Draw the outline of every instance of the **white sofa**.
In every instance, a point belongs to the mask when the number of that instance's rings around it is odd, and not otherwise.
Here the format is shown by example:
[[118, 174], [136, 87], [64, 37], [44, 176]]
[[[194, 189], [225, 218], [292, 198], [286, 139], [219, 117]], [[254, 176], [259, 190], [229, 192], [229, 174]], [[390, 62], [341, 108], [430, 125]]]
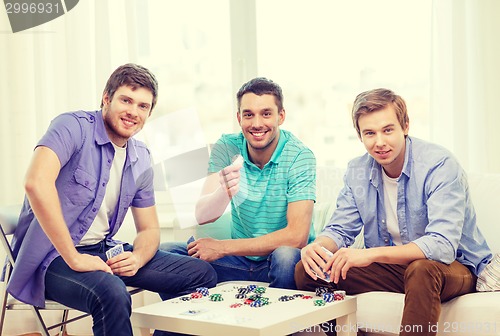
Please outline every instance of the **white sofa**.
[[[486, 292], [464, 295], [443, 304], [440, 319], [441, 329], [438, 336], [459, 335], [475, 336], [482, 335], [500, 335], [500, 292]], [[368, 335], [398, 335], [404, 303], [404, 294], [381, 292], [370, 292], [358, 295], [358, 305], [357, 318], [360, 329]], [[500, 174], [469, 174], [469, 183], [477, 215], [477, 222], [490, 247], [494, 253], [500, 253], [500, 235], [498, 231], [500, 220], [496, 213], [500, 191]], [[337, 196], [343, 184], [343, 171], [323, 168], [317, 170], [317, 200], [314, 213], [315, 228], [318, 233], [328, 221], [333, 213]], [[227, 238], [227, 225], [230, 218], [226, 213], [218, 222], [197, 227], [197, 237], [208, 236], [219, 238]], [[353, 247], [362, 247], [363, 241], [359, 236]]]

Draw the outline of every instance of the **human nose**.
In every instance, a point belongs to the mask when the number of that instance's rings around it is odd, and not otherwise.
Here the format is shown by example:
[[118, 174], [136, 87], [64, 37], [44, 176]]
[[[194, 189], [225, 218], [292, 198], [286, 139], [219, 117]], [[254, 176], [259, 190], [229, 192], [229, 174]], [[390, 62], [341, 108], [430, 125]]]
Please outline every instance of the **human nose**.
[[254, 116], [256, 117], [252, 118], [252, 127], [255, 128], [259, 128], [263, 126], [262, 118], [259, 116]]
[[378, 133], [377, 134], [375, 140], [375, 142], [376, 146], [381, 147], [383, 147], [385, 144], [385, 139], [382, 134]]

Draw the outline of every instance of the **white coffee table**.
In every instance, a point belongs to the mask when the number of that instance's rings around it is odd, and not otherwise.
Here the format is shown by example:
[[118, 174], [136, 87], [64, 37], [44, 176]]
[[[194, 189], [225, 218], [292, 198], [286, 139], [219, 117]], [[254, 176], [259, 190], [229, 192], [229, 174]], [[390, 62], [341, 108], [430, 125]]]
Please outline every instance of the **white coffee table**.
[[[186, 301], [177, 298], [133, 309], [131, 319], [133, 327], [141, 329], [141, 335], [149, 335], [150, 329], [156, 329], [196, 335], [212, 335], [216, 336], [225, 335], [250, 336], [265, 335], [273, 336], [291, 334], [333, 319], [337, 320], [338, 335], [356, 336], [356, 297], [347, 296], [344, 300], [327, 303], [323, 306], [315, 306], [313, 301], [321, 298], [311, 292], [287, 290], [274, 288], [267, 288], [263, 296], [269, 298], [270, 304], [260, 307], [254, 307], [244, 304], [235, 308], [230, 306], [236, 303], [243, 303], [243, 300], [234, 298], [241, 283], [225, 283], [209, 290], [210, 294], [218, 293], [222, 295], [224, 301], [210, 301], [208, 297]], [[295, 294], [311, 295], [313, 299], [305, 299], [298, 297], [289, 301], [282, 302], [277, 299], [285, 295], [291, 296]]]

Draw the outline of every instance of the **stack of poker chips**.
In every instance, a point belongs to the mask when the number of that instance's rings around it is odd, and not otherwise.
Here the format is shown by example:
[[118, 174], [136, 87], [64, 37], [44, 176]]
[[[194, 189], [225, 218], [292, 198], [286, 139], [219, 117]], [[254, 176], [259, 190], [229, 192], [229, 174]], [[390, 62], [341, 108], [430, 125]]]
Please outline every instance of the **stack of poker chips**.
[[328, 303], [334, 301], [335, 299], [334, 295], [335, 294], [327, 292], [329, 293], [324, 293], [323, 296], [323, 300]]
[[211, 294], [209, 297], [210, 300], [213, 301], [223, 301], [223, 299], [222, 295], [217, 293], [218, 294]]
[[323, 306], [325, 305], [325, 301], [321, 299], [317, 299], [319, 300], [314, 300], [314, 306]]
[[319, 287], [315, 289], [316, 296], [321, 296], [326, 293], [330, 292], [329, 288], [325, 287]]
[[200, 288], [196, 288], [196, 292], [201, 293], [203, 297], [204, 296], [208, 296], [209, 295], [209, 291], [207, 287], [198, 287]]
[[344, 300], [346, 295], [346, 292], [342, 290], [336, 290], [335, 292], [334, 290], [333, 297], [334, 295], [334, 300], [337, 301]]

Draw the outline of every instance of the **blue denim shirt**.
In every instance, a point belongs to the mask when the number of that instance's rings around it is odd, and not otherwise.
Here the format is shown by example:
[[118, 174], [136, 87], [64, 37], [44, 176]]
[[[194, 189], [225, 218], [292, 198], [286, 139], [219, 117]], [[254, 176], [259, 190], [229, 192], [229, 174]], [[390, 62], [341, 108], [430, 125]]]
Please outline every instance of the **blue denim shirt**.
[[[62, 165], [56, 183], [63, 214], [74, 244], [78, 244], [93, 222], [104, 197], [106, 186], [109, 179], [111, 166], [114, 155], [114, 149], [105, 129], [101, 111], [79, 111], [59, 115], [53, 120], [46, 133], [36, 146], [46, 146], [56, 153]], [[16, 262], [8, 287], [8, 292], [21, 301], [43, 307], [45, 298], [45, 272], [51, 261], [59, 255], [39, 224], [26, 197], [12, 244]], [[110, 245], [117, 244], [112, 238], [119, 229], [130, 206], [139, 207], [154, 206], [153, 175], [149, 151], [143, 143], [131, 138], [127, 144], [127, 156], [124, 168], [118, 204], [110, 224], [110, 235], [106, 238]]]
[[[451, 153], [442, 147], [416, 138], [407, 137], [405, 159], [402, 173], [398, 179], [397, 200], [397, 216], [401, 237], [403, 244], [413, 242], [421, 249], [427, 258], [449, 264], [456, 260], [468, 267], [477, 276], [491, 259], [492, 254], [484, 238], [476, 224], [476, 216], [470, 195], [466, 174]], [[387, 227], [383, 192], [382, 167], [370, 156], [366, 154], [351, 161], [344, 177], [344, 186], [337, 199], [337, 207], [329, 223], [321, 234], [334, 240], [339, 248], [350, 246], [359, 232], [364, 226], [364, 239], [366, 248], [394, 245]]]

